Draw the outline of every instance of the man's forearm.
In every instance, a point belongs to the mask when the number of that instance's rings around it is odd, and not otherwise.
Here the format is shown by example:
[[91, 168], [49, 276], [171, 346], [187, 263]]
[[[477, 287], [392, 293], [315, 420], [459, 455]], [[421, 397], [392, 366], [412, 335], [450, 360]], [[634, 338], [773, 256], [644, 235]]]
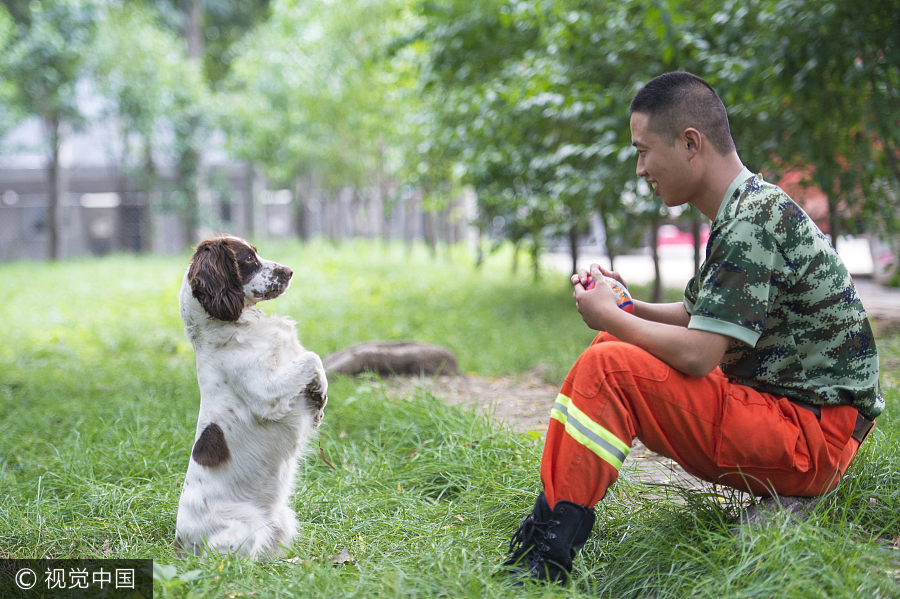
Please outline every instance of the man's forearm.
[[[620, 340], [642, 348], [680, 372], [693, 376], [704, 376], [713, 370], [719, 363], [730, 342], [729, 338], [717, 334], [704, 331], [687, 329], [685, 325], [636, 318], [623, 312], [610, 312], [605, 320], [606, 330]], [[666, 315], [663, 310], [656, 315]]]
[[635, 311], [635, 315], [642, 319], [654, 322], [684, 327], [688, 326], [690, 316], [681, 302], [671, 303], [651, 303], [639, 301], [634, 301]]

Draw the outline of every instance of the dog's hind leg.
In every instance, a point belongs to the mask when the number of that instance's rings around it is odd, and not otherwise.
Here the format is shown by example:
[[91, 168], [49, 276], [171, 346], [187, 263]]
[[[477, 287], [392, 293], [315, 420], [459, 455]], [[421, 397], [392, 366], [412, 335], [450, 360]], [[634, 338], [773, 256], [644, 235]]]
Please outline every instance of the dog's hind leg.
[[272, 514], [272, 541], [274, 548], [289, 548], [297, 532], [298, 524], [295, 512], [288, 507], [284, 506]]
[[255, 510], [244, 504], [219, 508], [218, 515], [222, 518], [223, 527], [207, 539], [208, 545], [219, 553], [226, 554], [234, 554], [255, 559], [280, 555], [277, 551], [273, 553], [273, 549], [277, 549], [274, 537], [278, 532], [277, 527], [273, 526], [262, 510]]

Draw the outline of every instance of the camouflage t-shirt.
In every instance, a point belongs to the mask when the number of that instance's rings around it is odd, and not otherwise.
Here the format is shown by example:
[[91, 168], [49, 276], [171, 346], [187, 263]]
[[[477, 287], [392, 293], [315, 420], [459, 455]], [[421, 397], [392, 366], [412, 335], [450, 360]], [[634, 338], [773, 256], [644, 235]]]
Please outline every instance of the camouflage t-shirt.
[[873, 334], [849, 272], [827, 239], [809, 217], [783, 190], [744, 169], [732, 184], [711, 227], [706, 260], [685, 289], [684, 305], [691, 316], [689, 327], [733, 337], [720, 365], [725, 375], [739, 383], [767, 393], [781, 395], [814, 404], [853, 405], [867, 418], [873, 419], [884, 410], [884, 401], [878, 389], [878, 360]]

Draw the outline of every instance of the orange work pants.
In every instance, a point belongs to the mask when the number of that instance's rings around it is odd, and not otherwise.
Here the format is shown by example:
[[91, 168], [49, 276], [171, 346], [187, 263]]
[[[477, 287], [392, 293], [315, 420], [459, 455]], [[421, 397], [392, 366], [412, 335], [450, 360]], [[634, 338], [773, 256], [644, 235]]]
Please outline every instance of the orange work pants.
[[785, 397], [762, 393], [730, 381], [719, 368], [702, 378], [682, 374], [636, 346], [621, 342], [608, 333], [600, 333], [571, 369], [553, 408], [542, 458], [541, 478], [550, 507], [562, 499], [593, 508], [615, 481], [636, 436], [649, 449], [676, 461], [689, 473], [705, 481], [714, 482], [762, 496], [816, 496], [833, 489], [858, 450], [859, 443], [851, 437], [858, 411], [850, 406], [822, 406], [820, 419], [810, 410], [792, 403]]

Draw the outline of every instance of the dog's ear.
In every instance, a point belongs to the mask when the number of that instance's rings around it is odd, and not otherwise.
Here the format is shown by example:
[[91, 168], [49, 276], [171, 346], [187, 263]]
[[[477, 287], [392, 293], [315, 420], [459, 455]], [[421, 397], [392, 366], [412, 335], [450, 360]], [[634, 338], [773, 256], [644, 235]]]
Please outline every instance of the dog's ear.
[[214, 318], [225, 321], [237, 321], [244, 307], [245, 298], [237, 263], [233, 252], [223, 240], [214, 239], [201, 242], [196, 249], [188, 273], [188, 277], [194, 297], [198, 300], [205, 311]]

